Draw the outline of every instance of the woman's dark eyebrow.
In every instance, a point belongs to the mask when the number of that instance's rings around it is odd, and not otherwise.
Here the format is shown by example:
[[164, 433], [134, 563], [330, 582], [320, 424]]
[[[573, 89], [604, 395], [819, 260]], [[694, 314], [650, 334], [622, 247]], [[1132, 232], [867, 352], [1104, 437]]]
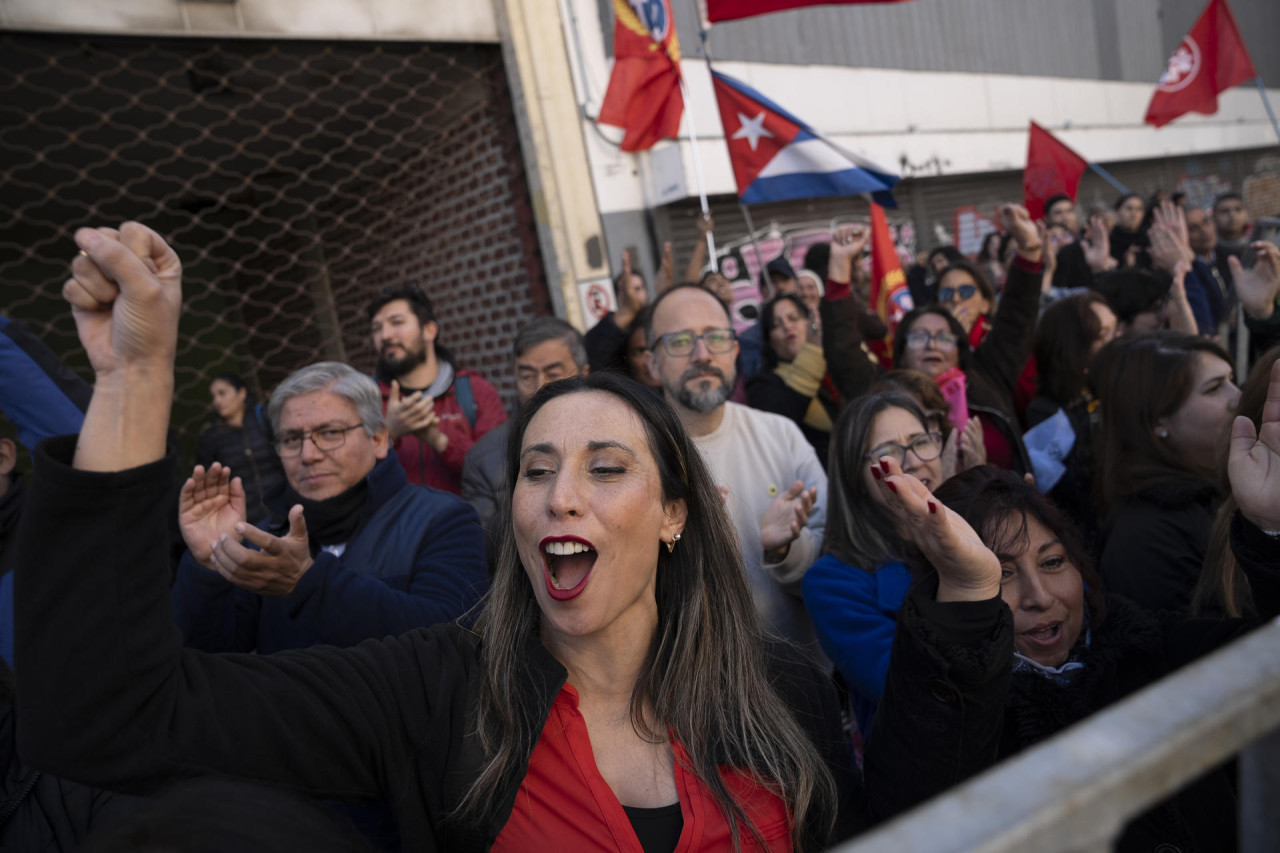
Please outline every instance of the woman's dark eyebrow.
[[524, 459], [527, 455], [535, 453], [545, 453], [554, 454], [554, 447], [549, 443], [540, 443], [542, 444], [532, 445], [524, 449], [521, 453], [520, 459]]
[[636, 457], [636, 453], [628, 446], [616, 441], [607, 440], [603, 441], [595, 441], [589, 442], [587, 446], [589, 451], [594, 452], [606, 449], [616, 449], [622, 451], [632, 457]]
[[1041, 554], [1052, 547], [1061, 545], [1061, 540], [1055, 539], [1043, 545], [1039, 548], [1037, 553]]

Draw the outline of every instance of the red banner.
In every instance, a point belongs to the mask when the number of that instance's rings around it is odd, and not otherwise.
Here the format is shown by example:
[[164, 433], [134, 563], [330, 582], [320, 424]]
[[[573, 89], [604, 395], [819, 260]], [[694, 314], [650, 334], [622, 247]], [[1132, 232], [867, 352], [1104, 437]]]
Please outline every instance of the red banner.
[[1081, 176], [1088, 167], [1087, 161], [1035, 122], [1031, 122], [1030, 127], [1027, 162], [1024, 172], [1024, 204], [1033, 220], [1043, 218], [1045, 202], [1054, 195], [1065, 194], [1075, 201]]
[[914, 306], [883, 207], [871, 202], [871, 270], [870, 303], [889, 326], [889, 331], [883, 343], [883, 350], [869, 342], [869, 347], [880, 357], [881, 363], [888, 367], [887, 358], [891, 357], [893, 349], [893, 339], [899, 322]]
[[683, 111], [683, 100], [680, 89], [679, 42], [669, 0], [613, 0], [616, 18], [614, 45], [615, 63], [598, 118], [600, 123], [624, 128], [625, 134], [620, 147], [627, 152], [649, 149], [662, 138], [676, 138]]
[[708, 22], [713, 23], [721, 21], [740, 19], [773, 12], [819, 5], [845, 5], [892, 2], [905, 2], [905, 0], [707, 0]]
[[1147, 110], [1144, 121], [1159, 128], [1187, 112], [1212, 114], [1217, 112], [1219, 93], [1257, 75], [1231, 11], [1225, 0], [1211, 0], [1189, 33], [1183, 39], [1170, 58]]

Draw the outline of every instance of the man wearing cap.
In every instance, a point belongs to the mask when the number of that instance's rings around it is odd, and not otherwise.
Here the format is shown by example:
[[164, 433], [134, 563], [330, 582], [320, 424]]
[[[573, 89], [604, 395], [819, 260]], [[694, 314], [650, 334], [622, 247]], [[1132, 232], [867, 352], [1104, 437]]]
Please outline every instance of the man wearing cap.
[[415, 285], [388, 288], [380, 293], [368, 307], [373, 344], [378, 355], [377, 374], [384, 403], [386, 424], [390, 441], [410, 483], [424, 485], [458, 494], [466, 453], [480, 437], [508, 418], [496, 389], [476, 373], [456, 367], [452, 354], [439, 343], [439, 330], [429, 298]]

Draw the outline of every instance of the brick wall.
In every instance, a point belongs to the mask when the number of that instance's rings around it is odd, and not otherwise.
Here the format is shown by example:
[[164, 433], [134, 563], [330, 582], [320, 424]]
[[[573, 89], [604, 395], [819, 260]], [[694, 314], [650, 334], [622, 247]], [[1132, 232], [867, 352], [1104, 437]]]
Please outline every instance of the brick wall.
[[0, 310], [30, 325], [74, 367], [88, 374], [61, 291], [75, 227], [138, 219], [165, 234], [184, 261], [184, 310], [174, 422], [188, 452], [209, 417], [208, 377], [222, 371], [240, 372], [262, 397], [289, 372], [320, 359], [341, 356], [363, 371], [374, 367], [365, 309], [372, 294], [390, 284], [419, 283], [436, 304], [444, 341], [463, 364], [494, 382], [509, 402], [515, 397], [509, 361], [510, 340], [521, 324], [550, 308], [500, 52], [497, 46], [76, 37], [0, 33], [0, 79], [21, 80], [0, 105], [0, 156], [7, 188], [0, 198]]

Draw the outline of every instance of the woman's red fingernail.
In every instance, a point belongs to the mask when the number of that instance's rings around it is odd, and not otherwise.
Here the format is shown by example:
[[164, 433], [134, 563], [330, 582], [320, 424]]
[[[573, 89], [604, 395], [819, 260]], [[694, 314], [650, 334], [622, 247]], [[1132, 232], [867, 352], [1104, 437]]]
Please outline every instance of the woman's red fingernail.
[[886, 481], [886, 484], [891, 491], [897, 494], [897, 489], [895, 484], [891, 481]]
[[877, 481], [881, 480], [882, 475], [879, 469], [875, 466], [871, 467], [871, 472], [873, 476]]
[[880, 464], [881, 468], [884, 473], [888, 474], [890, 470], [889, 462], [886, 460], [881, 460]]
[[929, 500], [928, 506], [930, 513], [936, 515], [937, 513], [937, 506], [935, 502]]

